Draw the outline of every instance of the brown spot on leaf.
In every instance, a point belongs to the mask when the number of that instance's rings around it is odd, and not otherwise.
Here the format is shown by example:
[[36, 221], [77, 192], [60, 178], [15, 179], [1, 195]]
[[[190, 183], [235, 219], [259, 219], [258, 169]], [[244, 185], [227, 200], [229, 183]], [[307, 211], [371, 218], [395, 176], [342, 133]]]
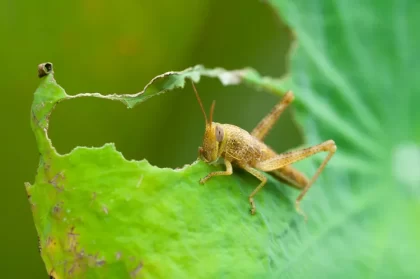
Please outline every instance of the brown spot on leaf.
[[53, 215], [57, 216], [58, 215], [62, 212], [62, 209], [63, 201], [62, 201], [58, 203], [53, 207], [52, 211]]
[[143, 263], [141, 260], [134, 270], [130, 273], [131, 277], [135, 278], [139, 272], [140, 272], [143, 267]]
[[74, 229], [75, 229], [73, 225], [70, 230], [68, 234], [69, 250], [73, 252], [76, 252], [77, 244], [78, 246], [77, 237], [80, 235], [76, 233], [75, 234]]
[[49, 171], [51, 166], [50, 165], [50, 164], [45, 163], [44, 165], [44, 169], [47, 173]]
[[102, 266], [106, 264], [106, 261], [104, 260], [98, 260], [96, 263], [97, 266]]
[[81, 264], [80, 262], [76, 260], [72, 265], [68, 271], [69, 276], [70, 275], [74, 275], [76, 271], [81, 269]]
[[47, 239], [45, 246], [46, 247], [48, 247], [50, 249], [54, 248], [57, 244], [57, 243], [55, 239], [53, 239], [50, 235]]
[[50, 184], [60, 192], [64, 190], [64, 186], [59, 184], [59, 182], [65, 178], [64, 173], [65, 172], [61, 171], [60, 172], [56, 174], [53, 178], [48, 181], [49, 185]]

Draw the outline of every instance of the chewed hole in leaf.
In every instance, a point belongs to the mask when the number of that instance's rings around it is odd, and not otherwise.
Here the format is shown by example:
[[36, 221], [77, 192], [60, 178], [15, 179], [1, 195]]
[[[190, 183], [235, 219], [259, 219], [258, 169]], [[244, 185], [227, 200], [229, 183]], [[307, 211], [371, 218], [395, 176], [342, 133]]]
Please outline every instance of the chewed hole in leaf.
[[[94, 98], [83, 98], [66, 101], [56, 107], [50, 121], [49, 135], [55, 147], [60, 154], [67, 154], [77, 146], [99, 147], [109, 142], [114, 143], [117, 149], [124, 154], [125, 159], [139, 161], [145, 158], [152, 164], [161, 167], [179, 167], [194, 161], [197, 156], [197, 151], [202, 135], [201, 133], [191, 133], [189, 129], [193, 126], [195, 130], [200, 129], [202, 122], [194, 100], [189, 89], [182, 90], [178, 89], [168, 94], [150, 99], [132, 109], [128, 109], [121, 103]], [[181, 112], [171, 105], [175, 102], [191, 102], [190, 110]], [[68, 138], [73, 138], [69, 144]], [[187, 145], [186, 142], [195, 142]], [[94, 110], [96, 115], [91, 115]], [[190, 114], [195, 115], [192, 119]]]

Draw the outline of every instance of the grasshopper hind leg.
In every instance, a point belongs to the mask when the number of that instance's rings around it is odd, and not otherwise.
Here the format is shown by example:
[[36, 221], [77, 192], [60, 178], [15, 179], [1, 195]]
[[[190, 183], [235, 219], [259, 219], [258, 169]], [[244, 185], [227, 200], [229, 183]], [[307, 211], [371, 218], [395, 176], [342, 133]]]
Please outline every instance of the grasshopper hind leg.
[[295, 202], [295, 207], [297, 212], [303, 216], [307, 221], [307, 217], [300, 207], [300, 203], [303, 198], [314, 183], [327, 164], [331, 158], [335, 153], [337, 148], [335, 142], [331, 139], [320, 144], [307, 148], [288, 152], [280, 154], [268, 160], [257, 163], [256, 168], [262, 171], [268, 171], [266, 172], [277, 170], [309, 157], [320, 152], [328, 152], [328, 154], [308, 183], [301, 189], [301, 193], [297, 198]]
[[269, 172], [275, 178], [279, 181], [292, 187], [296, 189], [301, 190], [305, 188], [309, 182], [308, 178], [301, 172], [297, 170], [291, 166], [285, 166], [285, 167]]

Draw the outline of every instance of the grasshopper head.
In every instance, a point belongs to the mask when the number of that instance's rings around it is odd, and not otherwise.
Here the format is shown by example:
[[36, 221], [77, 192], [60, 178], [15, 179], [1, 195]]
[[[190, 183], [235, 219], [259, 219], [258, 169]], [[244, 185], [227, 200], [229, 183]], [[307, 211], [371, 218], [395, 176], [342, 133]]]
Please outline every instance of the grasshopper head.
[[[223, 128], [221, 124], [214, 122], [206, 124], [206, 128], [203, 141], [202, 147], [199, 148], [200, 158], [207, 162], [213, 162], [217, 160], [220, 156], [222, 152], [222, 143], [224, 139], [224, 132]], [[212, 108], [215, 106], [213, 104]]]
[[192, 85], [198, 101], [205, 119], [206, 127], [202, 147], [199, 147], [199, 154], [200, 158], [207, 162], [213, 162], [217, 160], [220, 156], [223, 151], [222, 144], [224, 137], [224, 131], [222, 125], [218, 123], [212, 121], [215, 104], [215, 101], [213, 101], [210, 112], [210, 118], [208, 119], [206, 115], [205, 111], [200, 98], [196, 89], [192, 81]]

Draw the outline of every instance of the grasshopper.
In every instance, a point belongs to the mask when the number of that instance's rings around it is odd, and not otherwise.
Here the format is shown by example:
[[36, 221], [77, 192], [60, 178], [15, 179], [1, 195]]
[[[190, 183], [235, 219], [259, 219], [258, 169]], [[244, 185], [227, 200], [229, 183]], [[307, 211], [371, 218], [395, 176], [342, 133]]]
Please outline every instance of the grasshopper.
[[[293, 101], [294, 97], [292, 91], [288, 91], [281, 100], [258, 124], [251, 133], [234, 125], [228, 124], [221, 124], [213, 121], [213, 114], [215, 106], [215, 101], [213, 101], [210, 111], [210, 116], [208, 119], [201, 100], [193, 82], [191, 83], [205, 119], [205, 132], [202, 146], [199, 149], [199, 158], [208, 163], [216, 162], [220, 157], [224, 158], [224, 163], [227, 170], [212, 172], [198, 181], [203, 184], [211, 178], [217, 176], [227, 176], [233, 173], [232, 164], [243, 169], [257, 178], [261, 181], [248, 198], [251, 207], [250, 211], [253, 216], [256, 212], [256, 208], [254, 200], [255, 195], [263, 188], [267, 181], [266, 176], [261, 172], [269, 172], [278, 180], [301, 191], [295, 202], [295, 210], [307, 220], [307, 217], [300, 207], [300, 202], [314, 183], [329, 161], [336, 151], [336, 145], [333, 140], [329, 140], [314, 146], [307, 148], [278, 154], [265, 144], [263, 140], [285, 109]], [[328, 154], [311, 179], [309, 181], [305, 175], [290, 165], [320, 152], [328, 152]]]

